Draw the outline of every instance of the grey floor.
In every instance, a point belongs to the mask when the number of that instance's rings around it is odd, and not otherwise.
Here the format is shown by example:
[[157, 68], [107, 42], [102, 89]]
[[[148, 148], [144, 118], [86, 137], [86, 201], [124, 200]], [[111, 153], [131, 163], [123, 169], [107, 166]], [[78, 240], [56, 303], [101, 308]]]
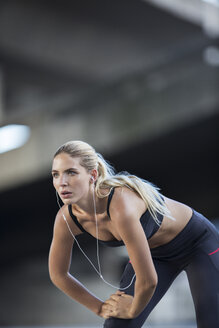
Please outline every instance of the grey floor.
[[[89, 325], [91, 326], [85, 325], [87, 326], [82, 325], [78, 326], [79, 325], [75, 326], [75, 325], [73, 326], [22, 326], [0, 326], [2, 328], [102, 328], [101, 326], [97, 326]], [[168, 325], [155, 325], [147, 324], [142, 327], [144, 328], [196, 328], [196, 326], [192, 325]]]

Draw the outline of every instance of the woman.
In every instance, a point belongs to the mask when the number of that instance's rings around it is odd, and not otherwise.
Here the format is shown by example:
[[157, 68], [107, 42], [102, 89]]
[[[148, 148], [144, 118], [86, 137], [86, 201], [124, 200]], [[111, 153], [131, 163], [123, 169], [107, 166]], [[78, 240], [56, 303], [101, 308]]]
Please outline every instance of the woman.
[[[65, 293], [97, 314], [106, 319], [103, 327], [122, 328], [136, 328], [141, 327], [150, 313], [168, 289], [175, 278], [182, 270], [186, 271], [195, 307], [198, 328], [219, 328], [219, 234], [213, 225], [204, 217], [188, 206], [163, 196], [153, 184], [127, 173], [115, 174], [111, 166], [87, 143], [80, 141], [70, 141], [59, 148], [54, 156], [52, 172], [54, 186], [64, 205], [57, 214], [54, 227], [54, 233], [49, 256], [49, 271], [52, 282]], [[119, 290], [104, 302], [93, 295], [69, 273], [71, 250], [76, 236], [83, 232], [88, 233], [109, 246], [118, 246], [125, 245], [130, 258], [122, 277]], [[135, 280], [131, 283], [135, 274]]]

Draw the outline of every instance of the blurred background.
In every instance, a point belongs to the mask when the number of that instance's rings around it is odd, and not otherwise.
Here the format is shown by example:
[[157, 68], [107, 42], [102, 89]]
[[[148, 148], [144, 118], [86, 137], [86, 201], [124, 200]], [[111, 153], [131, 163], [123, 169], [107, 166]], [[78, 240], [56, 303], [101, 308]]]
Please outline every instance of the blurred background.
[[[89, 142], [119, 170], [126, 170], [158, 185], [166, 196], [184, 202], [202, 213], [217, 225], [219, 216], [218, 201], [219, 115], [219, 0], [207, 0], [93, 0], [33, 1], [9, 0], [0, 2], [0, 232], [0, 326], [102, 326], [103, 320], [68, 298], [52, 285], [49, 279], [47, 261], [55, 216], [58, 208], [50, 174], [53, 154], [60, 145], [69, 140], [77, 139]], [[195, 327], [194, 310], [186, 276], [181, 274], [148, 319], [146, 327]], [[71, 272], [94, 293], [104, 300], [114, 292], [100, 281], [86, 260], [75, 246], [73, 253]], [[118, 284], [127, 256], [123, 248], [100, 248], [103, 274], [111, 283]], [[80, 236], [79, 240], [83, 248], [95, 263], [95, 241]]]

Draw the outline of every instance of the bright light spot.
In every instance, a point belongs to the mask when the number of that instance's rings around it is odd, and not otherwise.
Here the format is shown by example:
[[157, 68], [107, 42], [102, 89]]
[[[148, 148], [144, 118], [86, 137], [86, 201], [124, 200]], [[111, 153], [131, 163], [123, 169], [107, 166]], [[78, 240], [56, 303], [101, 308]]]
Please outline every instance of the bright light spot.
[[26, 143], [29, 138], [30, 134], [30, 129], [28, 126], [22, 125], [17, 125], [11, 124], [13, 125], [8, 125], [0, 128], [0, 153], [8, 152], [9, 151], [18, 148], [22, 146]]
[[206, 63], [212, 66], [219, 66], [219, 48], [211, 46], [210, 46], [206, 48], [203, 53], [204, 61], [205, 59]]
[[209, 3], [215, 5], [219, 5], [219, 0], [201, 0], [204, 2]]

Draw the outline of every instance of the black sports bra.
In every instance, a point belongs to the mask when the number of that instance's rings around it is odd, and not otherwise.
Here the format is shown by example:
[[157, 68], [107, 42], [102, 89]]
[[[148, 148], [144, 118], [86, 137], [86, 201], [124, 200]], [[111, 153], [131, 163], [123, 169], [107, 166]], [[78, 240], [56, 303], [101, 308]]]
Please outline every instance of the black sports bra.
[[[156, 223], [148, 210], [146, 210], [142, 215], [140, 219], [141, 224], [147, 238], [148, 239], [150, 238], [156, 233], [160, 226]], [[106, 246], [112, 247], [116, 247], [123, 246], [124, 244], [123, 240], [120, 241], [116, 239], [113, 240], [105, 241], [99, 239], [100, 243]], [[88, 234], [94, 238], [91, 234], [84, 229], [77, 219], [77, 217], [73, 214], [71, 205], [68, 205], [68, 207], [69, 213], [71, 217], [80, 230], [85, 233]], [[114, 188], [113, 188], [110, 193], [108, 197], [107, 208], [107, 213], [110, 219], [109, 207], [114, 193]], [[163, 216], [161, 214], [157, 213], [157, 217], [160, 222], [161, 224], [163, 220]]]

